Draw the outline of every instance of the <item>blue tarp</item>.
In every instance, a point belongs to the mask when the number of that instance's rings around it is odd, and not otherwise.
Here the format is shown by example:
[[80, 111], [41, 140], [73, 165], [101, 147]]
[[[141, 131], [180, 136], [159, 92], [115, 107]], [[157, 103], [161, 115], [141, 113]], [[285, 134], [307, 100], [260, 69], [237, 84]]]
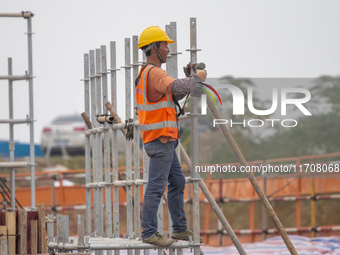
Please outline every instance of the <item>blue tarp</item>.
[[[15, 148], [14, 153], [15, 158], [25, 157], [30, 155], [30, 147], [29, 143], [25, 143], [15, 142]], [[4, 158], [8, 158], [9, 156], [9, 141], [0, 141], [0, 157]], [[43, 157], [43, 154], [39, 144], [35, 144], [35, 156], [39, 157]]]

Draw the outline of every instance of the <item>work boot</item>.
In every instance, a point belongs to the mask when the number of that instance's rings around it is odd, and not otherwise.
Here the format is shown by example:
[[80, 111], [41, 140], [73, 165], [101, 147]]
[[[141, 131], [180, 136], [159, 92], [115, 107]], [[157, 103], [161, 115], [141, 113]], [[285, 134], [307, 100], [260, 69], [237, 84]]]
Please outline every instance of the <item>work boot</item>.
[[168, 238], [164, 236], [158, 232], [156, 234], [151, 237], [147, 239], [142, 239], [143, 244], [144, 243], [147, 243], [152, 244], [158, 246], [167, 247], [173, 244], [174, 242], [175, 241], [171, 238]]
[[[192, 236], [192, 241], [193, 239], [193, 234], [192, 230], [188, 229], [186, 231], [177, 233], [172, 233], [171, 239], [172, 238], [178, 240], [187, 240], [187, 241], [189, 240], [189, 236]], [[200, 238], [200, 243], [203, 243], [203, 238]]]

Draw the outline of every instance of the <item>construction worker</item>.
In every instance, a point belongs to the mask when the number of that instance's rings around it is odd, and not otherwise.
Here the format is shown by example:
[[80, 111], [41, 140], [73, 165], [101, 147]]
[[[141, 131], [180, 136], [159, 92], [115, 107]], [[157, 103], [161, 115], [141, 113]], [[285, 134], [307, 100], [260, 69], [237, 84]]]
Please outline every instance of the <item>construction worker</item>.
[[[174, 43], [162, 29], [157, 26], [153, 26], [144, 30], [139, 38], [138, 48], [143, 50], [147, 58], [147, 64], [142, 67], [136, 81], [136, 98], [139, 122], [145, 150], [150, 158], [149, 169], [149, 178], [144, 197], [142, 212], [142, 242], [165, 247], [169, 246], [174, 243], [174, 239], [181, 240], [189, 240], [189, 236], [193, 235], [192, 231], [188, 228], [184, 208], [184, 202], [183, 198], [185, 185], [185, 178], [175, 151], [179, 139], [178, 118], [176, 110], [176, 103], [191, 91], [198, 90], [199, 85], [196, 81], [205, 81], [207, 74], [206, 70], [200, 70], [195, 74], [189, 77], [182, 79], [175, 79], [169, 76], [165, 71], [161, 69], [161, 65], [166, 62], [169, 51], [168, 44]], [[170, 239], [157, 232], [157, 211], [164, 192], [168, 184], [168, 205], [173, 225], [173, 233]]]

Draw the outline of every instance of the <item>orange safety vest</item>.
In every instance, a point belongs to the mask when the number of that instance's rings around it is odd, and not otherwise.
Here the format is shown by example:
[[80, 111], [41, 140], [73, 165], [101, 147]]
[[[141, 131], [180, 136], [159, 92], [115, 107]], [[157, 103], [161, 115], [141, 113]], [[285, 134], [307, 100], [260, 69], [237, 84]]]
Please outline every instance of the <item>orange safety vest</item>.
[[152, 141], [162, 136], [170, 137], [175, 139], [179, 138], [178, 121], [176, 107], [171, 94], [165, 94], [162, 99], [161, 99], [156, 102], [152, 102], [148, 101], [147, 96], [147, 87], [148, 89], [147, 79], [149, 71], [155, 66], [149, 65], [140, 70], [140, 78], [137, 84], [136, 89], [136, 100], [138, 113], [139, 127], [142, 133], [143, 143], [147, 143]]

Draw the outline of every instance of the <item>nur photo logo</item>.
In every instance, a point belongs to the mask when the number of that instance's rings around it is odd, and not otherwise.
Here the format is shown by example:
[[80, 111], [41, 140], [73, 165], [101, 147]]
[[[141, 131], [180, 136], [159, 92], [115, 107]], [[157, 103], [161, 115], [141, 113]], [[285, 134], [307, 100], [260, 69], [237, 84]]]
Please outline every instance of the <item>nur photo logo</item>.
[[[205, 83], [199, 83], [206, 87], [200, 88], [207, 93], [201, 96], [201, 115], [207, 115], [207, 95], [209, 95], [217, 107], [217, 103], [213, 95], [207, 88], [208, 88], [215, 94], [219, 101], [221, 106], [223, 106], [221, 96], [225, 93], [231, 95], [232, 101], [232, 116], [245, 116], [243, 120], [239, 121], [239, 117], [237, 122], [232, 119], [213, 119], [213, 127], [222, 124], [229, 124], [231, 128], [236, 125], [240, 125], [244, 127], [262, 127], [266, 125], [273, 127], [276, 125], [280, 125], [283, 127], [294, 127], [298, 125], [298, 120], [295, 118], [289, 118], [289, 109], [293, 109], [296, 113], [296, 110], [305, 116], [312, 116], [312, 113], [307, 109], [306, 105], [311, 99], [311, 93], [307, 88], [290, 86], [280, 86], [282, 87], [272, 86], [264, 92], [271, 93], [269, 101], [271, 103], [264, 109], [260, 109], [256, 108], [254, 100], [254, 89], [250, 86], [246, 88], [246, 93], [240, 88], [237, 86], [229, 84], [222, 84], [213, 87]], [[246, 111], [249, 112], [254, 116], [261, 116], [258, 118], [246, 118]], [[275, 114], [275, 118], [263, 119], [263, 116], [271, 116]], [[215, 90], [219, 88], [219, 93]]]

